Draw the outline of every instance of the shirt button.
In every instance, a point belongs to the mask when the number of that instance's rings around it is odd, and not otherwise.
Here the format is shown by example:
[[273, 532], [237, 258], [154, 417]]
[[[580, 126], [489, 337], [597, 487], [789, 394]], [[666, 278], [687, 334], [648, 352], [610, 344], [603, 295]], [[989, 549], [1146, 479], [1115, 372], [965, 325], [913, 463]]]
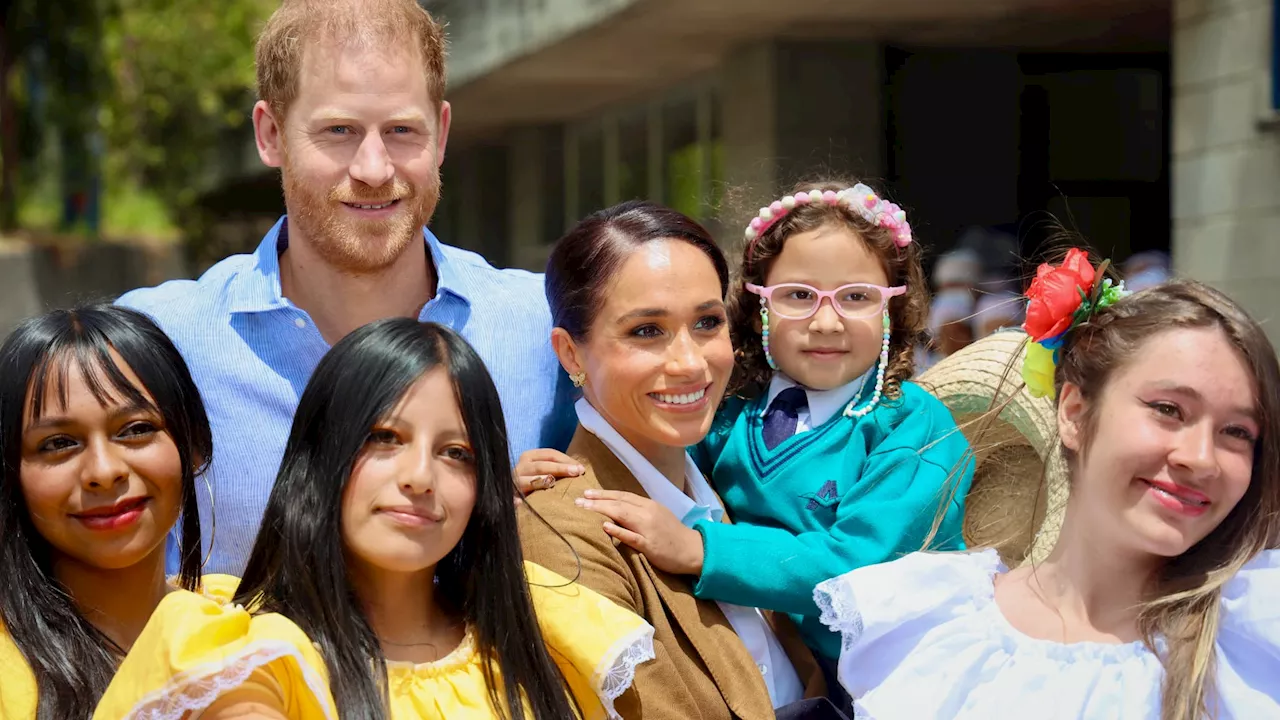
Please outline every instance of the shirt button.
[[306, 327], [306, 321], [302, 318], [296, 318], [294, 322], [295, 326], [300, 329]]
[[762, 664], [758, 666], [758, 668], [762, 675], [767, 675], [768, 671], [768, 669], [766, 665]]

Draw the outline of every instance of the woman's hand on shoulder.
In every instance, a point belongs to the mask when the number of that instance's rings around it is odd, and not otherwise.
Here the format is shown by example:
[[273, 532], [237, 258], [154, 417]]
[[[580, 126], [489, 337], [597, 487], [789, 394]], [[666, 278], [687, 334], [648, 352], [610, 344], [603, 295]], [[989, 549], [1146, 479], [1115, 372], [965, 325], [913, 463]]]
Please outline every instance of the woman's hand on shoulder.
[[553, 487], [557, 480], [582, 475], [586, 470], [579, 462], [570, 456], [557, 450], [546, 448], [540, 448], [524, 452], [520, 457], [515, 469], [517, 491], [517, 495], [526, 495], [532, 492]]
[[609, 520], [602, 525], [606, 533], [645, 555], [653, 566], [667, 573], [700, 576], [703, 567], [704, 551], [701, 533], [684, 525], [670, 510], [649, 498], [627, 492], [587, 489], [582, 498], [575, 500], [575, 505], [605, 515]]

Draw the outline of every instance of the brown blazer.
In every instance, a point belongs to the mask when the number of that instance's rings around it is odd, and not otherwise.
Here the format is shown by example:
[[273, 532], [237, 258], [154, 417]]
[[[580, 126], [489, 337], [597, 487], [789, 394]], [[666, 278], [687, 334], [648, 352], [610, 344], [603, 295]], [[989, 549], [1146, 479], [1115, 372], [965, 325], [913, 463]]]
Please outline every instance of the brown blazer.
[[[695, 599], [688, 579], [659, 571], [640, 553], [616, 541], [602, 530], [603, 516], [573, 505], [585, 489], [594, 488], [625, 491], [648, 497], [639, 482], [602, 442], [579, 426], [567, 452], [587, 469], [583, 476], [559, 481], [553, 489], [532, 493], [519, 511], [520, 531], [525, 558], [590, 587], [619, 605], [639, 614], [655, 628], [655, 660], [639, 666], [632, 687], [616, 701], [616, 709], [626, 720], [772, 720], [774, 713], [764, 680], [755, 662], [715, 602]], [[827, 692], [822, 672], [793, 625], [784, 615], [766, 614], [806, 688], [806, 697], [820, 697]], [[530, 508], [547, 521], [539, 520]]]

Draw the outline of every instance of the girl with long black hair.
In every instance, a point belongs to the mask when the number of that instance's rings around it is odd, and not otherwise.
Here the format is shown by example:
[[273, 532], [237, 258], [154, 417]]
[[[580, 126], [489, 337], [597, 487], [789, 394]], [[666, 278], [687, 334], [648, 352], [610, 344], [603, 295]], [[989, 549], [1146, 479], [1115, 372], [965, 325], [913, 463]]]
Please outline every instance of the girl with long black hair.
[[629, 686], [635, 665], [653, 657], [651, 626], [586, 588], [522, 560], [514, 506], [513, 480], [498, 393], [480, 358], [460, 336], [443, 326], [390, 318], [364, 327], [339, 341], [319, 365], [302, 396], [278, 476], [236, 600], [251, 610], [210, 606], [202, 620], [189, 616], [183, 630], [155, 632], [153, 656], [170, 661], [160, 688], [137, 682], [112, 686], [111, 699], [145, 698], [128, 712], [153, 718], [160, 707], [203, 711], [202, 718], [450, 718], [552, 719], [614, 716], [611, 702]]
[[[81, 720], [89, 718], [122, 659], [155, 611], [177, 588], [194, 591], [201, 585], [200, 531], [195, 482], [212, 455], [211, 432], [199, 393], [180, 354], [166, 336], [144, 315], [122, 308], [100, 305], [57, 311], [25, 321], [0, 346], [0, 616], [0, 716], [8, 720]], [[180, 518], [180, 575], [171, 581], [164, 576], [166, 537]]]

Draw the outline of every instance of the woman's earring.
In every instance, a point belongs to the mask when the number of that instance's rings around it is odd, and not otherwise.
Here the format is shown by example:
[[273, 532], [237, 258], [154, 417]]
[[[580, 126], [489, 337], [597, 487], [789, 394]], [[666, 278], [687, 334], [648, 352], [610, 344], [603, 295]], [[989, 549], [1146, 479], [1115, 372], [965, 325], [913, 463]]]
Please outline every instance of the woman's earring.
[[770, 332], [769, 325], [769, 313], [766, 299], [762, 297], [760, 301], [761, 306], [760, 313], [762, 328], [762, 346], [766, 360], [770, 368], [776, 371], [777, 367], [776, 363], [771, 355], [769, 347], [769, 336]]
[[211, 524], [209, 548], [200, 566], [202, 571], [211, 558], [216, 538], [216, 504], [214, 496], [214, 492], [206, 471], [201, 475], [210, 497], [210, 506]]
[[569, 376], [575, 388], [581, 388], [585, 385], [586, 377], [586, 372], [579, 372], [577, 373], [571, 373]]

